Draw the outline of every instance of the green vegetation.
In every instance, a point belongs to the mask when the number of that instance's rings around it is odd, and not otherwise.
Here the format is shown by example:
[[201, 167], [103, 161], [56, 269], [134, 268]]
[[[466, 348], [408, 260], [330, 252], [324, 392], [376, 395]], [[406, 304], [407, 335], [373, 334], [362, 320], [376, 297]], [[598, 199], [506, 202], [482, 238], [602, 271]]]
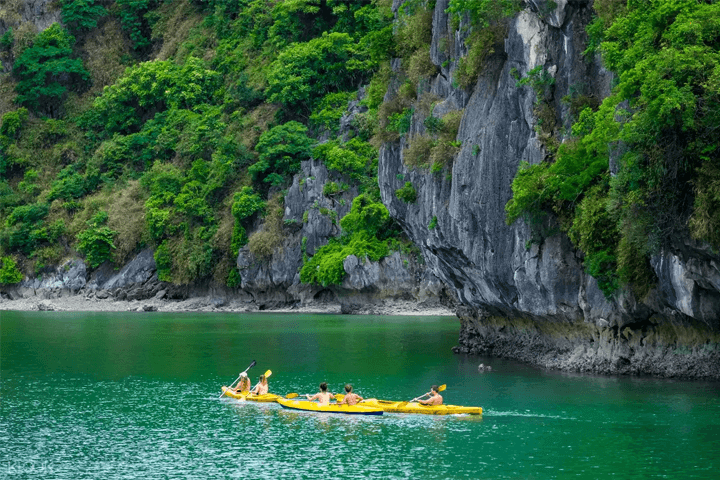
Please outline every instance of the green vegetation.
[[504, 39], [507, 29], [507, 22], [522, 8], [522, 3], [518, 0], [450, 0], [447, 12], [452, 14], [457, 26], [464, 15], [469, 15], [471, 26], [471, 31], [465, 42], [468, 50], [468, 54], [460, 59], [455, 75], [455, 79], [462, 88], [470, 88], [476, 81], [482, 69], [485, 60]]
[[417, 192], [412, 183], [407, 181], [402, 188], [398, 189], [395, 193], [398, 198], [403, 201], [407, 203], [415, 203], [417, 199]]
[[112, 259], [112, 251], [116, 248], [113, 242], [116, 232], [105, 225], [108, 218], [107, 212], [102, 211], [97, 214], [88, 222], [88, 228], [78, 235], [78, 250], [86, 255], [89, 264], [91, 268], [95, 268], [104, 262]]
[[381, 203], [373, 200], [363, 193], [353, 200], [351, 211], [341, 219], [340, 224], [343, 230], [343, 234], [340, 238], [331, 239], [329, 243], [319, 249], [312, 258], [305, 262], [300, 272], [300, 278], [303, 283], [313, 283], [325, 286], [341, 284], [346, 274], [343, 267], [343, 262], [347, 256], [354, 255], [362, 261], [366, 258], [373, 261], [377, 261], [388, 255], [390, 251], [390, 240], [399, 233], [385, 206]]
[[0, 285], [7, 285], [19, 283], [23, 280], [23, 276], [17, 267], [16, 263], [12, 257], [7, 256], [0, 258]]
[[[506, 207], [508, 224], [523, 217], [541, 233], [547, 213], [556, 215], [560, 227], [584, 253], [586, 270], [598, 279], [601, 288], [609, 297], [620, 285], [629, 288], [642, 298], [656, 282], [648, 258], [669, 242], [670, 235], [688, 231], [697, 239], [707, 241], [715, 248], [720, 248], [720, 212], [718, 206], [720, 151], [714, 132], [720, 124], [720, 56], [718, 52], [720, 3], [689, 0], [662, 0], [621, 2], [605, 0], [595, 4], [599, 17], [590, 27], [590, 51], [599, 51], [607, 68], [617, 73], [618, 81], [612, 93], [596, 110], [585, 108], [572, 128], [573, 140], [560, 146], [554, 163], [521, 166], [513, 183], [513, 197]], [[610, 155], [616, 158], [617, 174], [611, 177], [608, 173]]]
[[88, 31], [96, 27], [99, 18], [105, 16], [108, 12], [102, 5], [98, 5], [94, 0], [63, 0], [61, 3], [61, 10], [63, 22], [73, 32], [78, 32]]
[[89, 74], [84, 68], [81, 60], [73, 57], [73, 46], [76, 40], [57, 24], [54, 24], [36, 36], [31, 46], [25, 49], [18, 59], [14, 62], [13, 75], [19, 80], [16, 89], [18, 95], [16, 102], [34, 111], [56, 117], [60, 114], [60, 108], [68, 90], [81, 91], [89, 80]]

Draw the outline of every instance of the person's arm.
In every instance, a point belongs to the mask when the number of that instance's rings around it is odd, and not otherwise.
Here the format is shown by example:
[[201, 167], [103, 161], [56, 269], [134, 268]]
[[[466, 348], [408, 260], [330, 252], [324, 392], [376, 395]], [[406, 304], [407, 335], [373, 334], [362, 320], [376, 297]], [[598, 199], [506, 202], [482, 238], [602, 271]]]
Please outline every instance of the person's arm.
[[349, 395], [345, 395], [342, 400], [337, 402], [338, 405], [348, 404], [348, 399]]
[[308, 395], [306, 395], [307, 399], [310, 401], [318, 400], [320, 398], [319, 395], [321, 394], [317, 393], [316, 394], [312, 396]]

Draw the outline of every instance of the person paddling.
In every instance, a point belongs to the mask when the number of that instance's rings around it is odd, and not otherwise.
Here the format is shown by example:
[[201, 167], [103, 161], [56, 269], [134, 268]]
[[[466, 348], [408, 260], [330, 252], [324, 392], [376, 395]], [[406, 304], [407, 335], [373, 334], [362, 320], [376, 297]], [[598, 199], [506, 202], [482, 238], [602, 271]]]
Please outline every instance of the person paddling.
[[329, 405], [331, 399], [335, 399], [335, 396], [327, 391], [327, 382], [323, 382], [319, 385], [320, 391], [311, 397], [310, 395], [306, 395], [307, 399], [311, 401], [317, 400], [320, 406]]
[[346, 384], [345, 387], [346, 394], [345, 395], [341, 402], [337, 403], [341, 405], [346, 404], [350, 406], [355, 405], [364, 399], [362, 397], [352, 392], [353, 388], [351, 384]]
[[258, 384], [250, 391], [250, 394], [259, 395], [263, 395], [268, 393], [269, 388], [266, 376], [264, 375], [260, 375]]
[[419, 403], [423, 405], [433, 406], [437, 406], [442, 405], [443, 401], [443, 397], [439, 393], [439, 388], [437, 385], [433, 385], [430, 390], [431, 391], [422, 396], [429, 395], [431, 396], [426, 400], [418, 400]]
[[240, 377], [240, 381], [237, 386], [234, 390], [235, 393], [239, 393], [244, 391], [246, 392], [250, 390], [251, 388], [251, 383], [247, 373], [243, 372], [241, 372]]

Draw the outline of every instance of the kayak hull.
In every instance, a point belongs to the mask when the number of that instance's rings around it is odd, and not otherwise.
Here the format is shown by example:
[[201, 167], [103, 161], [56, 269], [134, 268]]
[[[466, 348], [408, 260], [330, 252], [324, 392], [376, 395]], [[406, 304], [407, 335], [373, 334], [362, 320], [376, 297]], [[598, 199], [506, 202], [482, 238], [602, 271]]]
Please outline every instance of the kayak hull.
[[262, 395], [251, 395], [248, 391], [244, 391], [237, 393], [231, 390], [228, 387], [224, 386], [222, 388], [223, 395], [232, 398], [239, 400], [252, 401], [256, 402], [271, 403], [276, 402], [278, 398], [283, 398], [278, 395], [269, 393]]
[[291, 400], [280, 398], [276, 401], [284, 408], [289, 409], [322, 413], [346, 414], [351, 415], [383, 415], [383, 409], [360, 405], [353, 405], [355, 406], [333, 404], [321, 406], [315, 402], [298, 400]]
[[417, 402], [404, 402], [381, 400], [371, 398], [362, 401], [361, 404], [367, 406], [375, 408], [379, 408], [388, 413], [405, 413], [435, 415], [455, 415], [459, 414], [476, 415], [482, 415], [482, 407], [468, 407], [451, 405], [429, 406], [423, 405]]

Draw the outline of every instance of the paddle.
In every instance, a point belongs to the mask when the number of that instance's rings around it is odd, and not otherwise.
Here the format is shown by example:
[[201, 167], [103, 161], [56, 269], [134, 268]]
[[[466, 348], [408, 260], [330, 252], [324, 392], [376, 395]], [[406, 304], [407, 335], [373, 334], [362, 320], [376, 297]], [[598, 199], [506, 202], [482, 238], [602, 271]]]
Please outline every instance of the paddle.
[[[256, 361], [254, 359], [251, 364], [242, 372], [241, 373], [235, 381], [231, 383], [230, 387], [227, 388], [232, 389], [234, 384], [238, 382], [242, 376], [243, 373], [245, 373], [251, 368], [256, 365]], [[220, 396], [221, 399], [224, 394], [224, 391]]]
[[[406, 406], [409, 403], [414, 402], [430, 394], [432, 392], [427, 392], [427, 393], [415, 398], [412, 400], [408, 402], [402, 402], [398, 404], [397, 408], [401, 408]], [[438, 392], [442, 392], [446, 389], [446, 385], [445, 384], [438, 386]]]

